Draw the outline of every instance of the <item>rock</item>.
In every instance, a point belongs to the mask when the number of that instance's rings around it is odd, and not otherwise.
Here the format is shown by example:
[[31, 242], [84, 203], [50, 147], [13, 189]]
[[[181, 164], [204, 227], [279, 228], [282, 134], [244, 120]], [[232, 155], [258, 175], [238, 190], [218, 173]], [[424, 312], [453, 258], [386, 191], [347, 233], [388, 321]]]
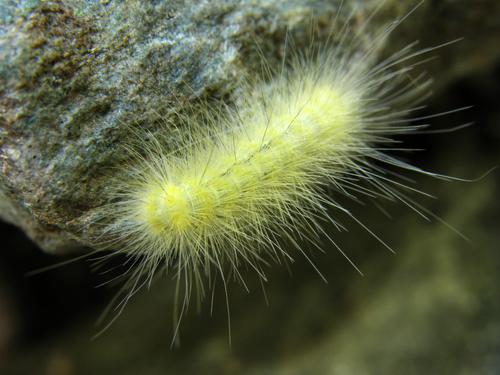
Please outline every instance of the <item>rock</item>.
[[[359, 28], [375, 7], [376, 1], [362, 2], [348, 1], [339, 12], [339, 1], [296, 0], [292, 1], [249, 1], [187, 2], [183, 1], [149, 2], [138, 1], [118, 2], [112, 1], [90, 2], [81, 0], [61, 1], [24, 0], [19, 2], [4, 1], [0, 8], [2, 24], [0, 31], [0, 150], [2, 173], [0, 177], [1, 218], [21, 227], [45, 252], [66, 253], [85, 245], [93, 246], [100, 227], [91, 224], [105, 201], [111, 171], [123, 174], [124, 153], [120, 147], [131, 138], [130, 127], [139, 127], [154, 133], [169, 119], [199, 101], [206, 100], [231, 102], [234, 93], [246, 76], [261, 71], [261, 53], [272, 68], [282, 62], [286, 30], [290, 30], [297, 51], [307, 48], [310, 41], [311, 17], [315, 17], [318, 28], [318, 42], [324, 41], [332, 21], [340, 13], [332, 35], [339, 31], [351, 10], [353, 29]], [[420, 38], [428, 45], [436, 44], [436, 30], [439, 34], [438, 43], [466, 35], [467, 39], [456, 46], [438, 51], [443, 63], [436, 68], [442, 82], [461, 72], [490, 65], [499, 56], [498, 48], [493, 48], [500, 26], [483, 21], [485, 15], [500, 7], [496, 0], [488, 0], [472, 7], [464, 1], [425, 2], [392, 36], [387, 52]], [[407, 12], [414, 1], [386, 3], [372, 23], [373, 28]], [[455, 16], [443, 17], [450, 12]]]
[[299, 23], [303, 30], [313, 8], [330, 16], [336, 12], [336, 6], [309, 1], [279, 2], [249, 2], [227, 1], [214, 4], [205, 3], [163, 2], [151, 4], [138, 1], [92, 3], [83, 1], [57, 2], [24, 1], [19, 4], [7, 3], [2, 8], [4, 26], [0, 29], [1, 129], [1, 150], [2, 166], [1, 185], [3, 206], [2, 217], [23, 228], [32, 239], [48, 252], [65, 252], [87, 243], [96, 228], [84, 225], [103, 202], [110, 169], [119, 166], [124, 157], [119, 147], [131, 136], [130, 127], [137, 126], [153, 132], [173, 113], [182, 112], [183, 103], [201, 98], [228, 96], [251, 67], [255, 68], [259, 58], [254, 48], [258, 42], [267, 55], [278, 54], [287, 28]]

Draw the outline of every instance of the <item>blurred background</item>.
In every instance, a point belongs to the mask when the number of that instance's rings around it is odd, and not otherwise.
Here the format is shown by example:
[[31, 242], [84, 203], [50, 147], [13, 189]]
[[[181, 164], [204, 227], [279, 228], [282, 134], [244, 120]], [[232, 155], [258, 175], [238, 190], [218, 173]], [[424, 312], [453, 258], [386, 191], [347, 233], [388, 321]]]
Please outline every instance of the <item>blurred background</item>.
[[[334, 248], [325, 252], [311, 251], [312, 258], [329, 281], [326, 285], [303, 257], [296, 255], [296, 262], [289, 268], [273, 264], [267, 272], [270, 277], [264, 291], [248, 270], [250, 293], [234, 282], [229, 285], [232, 346], [228, 345], [228, 323], [222, 286], [215, 293], [213, 315], [207, 302], [198, 313], [194, 307], [183, 319], [179, 347], [170, 348], [173, 333], [172, 324], [173, 280], [162, 279], [149, 291], [144, 291], [132, 299], [120, 318], [97, 339], [91, 338], [103, 327], [95, 324], [118, 287], [96, 287], [107, 278], [91, 271], [90, 261], [82, 260], [28, 278], [28, 272], [68, 259], [44, 254], [19, 229], [1, 222], [0, 267], [0, 374], [7, 374], [153, 374], [430, 374], [500, 374], [500, 172], [496, 170], [473, 182], [445, 182], [423, 176], [413, 176], [416, 186], [438, 198], [419, 198], [419, 202], [470, 239], [466, 241], [437, 220], [427, 221], [402, 204], [385, 204], [382, 210], [370, 202], [363, 206], [348, 202], [354, 213], [397, 251], [393, 255], [358, 225], [345, 221], [350, 232], [335, 233], [336, 239], [365, 274], [362, 278]], [[500, 61], [482, 62], [481, 56], [476, 56], [477, 62], [438, 86], [422, 115], [473, 105], [470, 109], [432, 120], [433, 129], [443, 129], [473, 121], [476, 125], [451, 133], [419, 135], [401, 138], [407, 146], [426, 150], [403, 155], [408, 161], [424, 169], [467, 179], [476, 179], [500, 163]], [[438, 60], [427, 64], [439, 83], [439, 69], [446, 69], [448, 62], [439, 59], [438, 49]], [[500, 15], [489, 15], [489, 22], [500, 22]], [[459, 12], [474, 11], [471, 3]], [[466, 29], [466, 38], [475, 38]]]

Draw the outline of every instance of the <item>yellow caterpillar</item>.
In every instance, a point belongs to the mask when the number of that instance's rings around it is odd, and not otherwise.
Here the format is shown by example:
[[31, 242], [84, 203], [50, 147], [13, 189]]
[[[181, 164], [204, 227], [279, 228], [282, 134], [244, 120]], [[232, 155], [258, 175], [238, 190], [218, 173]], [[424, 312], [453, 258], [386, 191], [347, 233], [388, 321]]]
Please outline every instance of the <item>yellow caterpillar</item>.
[[[135, 159], [126, 181], [121, 181], [110, 209], [113, 219], [106, 232], [113, 240], [114, 246], [130, 255], [138, 266], [132, 271], [131, 294], [151, 280], [156, 270], [161, 267], [174, 272], [178, 283], [185, 291], [182, 311], [187, 306], [193, 285], [202, 298], [215, 269], [225, 284], [228, 274], [241, 279], [240, 267], [251, 267], [265, 281], [265, 275], [261, 266], [269, 260], [291, 259], [290, 247], [294, 247], [307, 257], [300, 247], [304, 240], [314, 243], [316, 234], [327, 238], [348, 259], [334, 241], [334, 234], [326, 233], [321, 222], [326, 220], [338, 225], [331, 212], [347, 215], [362, 225], [348, 210], [336, 202], [336, 195], [381, 197], [414, 206], [401, 190], [409, 187], [385, 174], [384, 165], [426, 173], [385, 153], [393, 144], [392, 135], [417, 131], [419, 126], [408, 126], [403, 119], [410, 116], [424, 96], [430, 82], [411, 75], [415, 58], [432, 49], [414, 52], [412, 44], [380, 62], [377, 55], [384, 40], [396, 26], [397, 21], [371, 41], [371, 47], [361, 48], [359, 37], [338, 43], [336, 47], [305, 58], [296, 58], [275, 75], [271, 81], [254, 83], [222, 116], [207, 116], [204, 123], [181, 126], [189, 135], [189, 140], [175, 153], [167, 153], [159, 140], [154, 140], [147, 146], [141, 146], [143, 153]], [[289, 246], [283, 246], [283, 238]]]

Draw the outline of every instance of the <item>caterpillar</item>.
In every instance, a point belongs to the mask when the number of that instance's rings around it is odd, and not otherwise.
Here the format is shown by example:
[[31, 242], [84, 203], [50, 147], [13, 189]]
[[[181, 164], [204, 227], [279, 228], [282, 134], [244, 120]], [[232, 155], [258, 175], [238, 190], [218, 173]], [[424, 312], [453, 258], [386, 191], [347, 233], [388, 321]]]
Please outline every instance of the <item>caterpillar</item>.
[[174, 151], [170, 150], [161, 139], [138, 133], [136, 138], [150, 140], [129, 146], [133, 153], [125, 179], [120, 179], [112, 191], [105, 215], [111, 220], [105, 229], [106, 245], [126, 254], [132, 259], [128, 273], [127, 296], [119, 305], [123, 307], [130, 297], [143, 286], [151, 283], [158, 270], [173, 272], [181, 305], [176, 307], [176, 315], [181, 316], [187, 307], [193, 290], [203, 300], [214, 278], [220, 277], [225, 285], [231, 277], [244, 282], [240, 269], [249, 268], [263, 281], [267, 281], [263, 266], [271, 262], [291, 262], [295, 250], [316, 267], [303, 249], [305, 242], [320, 248], [317, 238], [327, 239], [357, 271], [362, 272], [336, 242], [335, 235], [324, 230], [325, 222], [343, 228], [338, 216], [347, 217], [362, 226], [388, 249], [393, 250], [337, 200], [341, 196], [358, 200], [366, 197], [398, 201], [420, 212], [424, 210], [405, 193], [417, 190], [387, 171], [398, 169], [446, 179], [444, 175], [428, 172], [392, 156], [390, 152], [396, 150], [394, 136], [419, 132], [425, 125], [408, 125], [409, 119], [418, 122], [426, 117], [412, 118], [427, 95], [431, 80], [412, 74], [421, 56], [436, 47], [416, 51], [414, 42], [380, 61], [379, 53], [390, 33], [403, 21], [404, 16], [374, 35], [351, 34], [347, 25], [334, 46], [326, 45], [315, 53], [287, 58], [283, 66], [268, 79], [252, 80], [243, 87], [238, 98], [220, 114], [207, 110], [202, 118], [180, 120], [178, 126], [186, 135]]

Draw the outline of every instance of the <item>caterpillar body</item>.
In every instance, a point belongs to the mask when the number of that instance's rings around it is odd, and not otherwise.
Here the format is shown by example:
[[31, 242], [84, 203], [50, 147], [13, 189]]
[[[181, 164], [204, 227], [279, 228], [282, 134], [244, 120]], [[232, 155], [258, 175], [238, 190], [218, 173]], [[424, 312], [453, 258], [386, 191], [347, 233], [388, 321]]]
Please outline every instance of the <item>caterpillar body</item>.
[[150, 282], [158, 269], [173, 270], [179, 288], [185, 289], [181, 312], [186, 308], [193, 288], [202, 299], [215, 274], [219, 275], [225, 284], [230, 274], [244, 282], [239, 270], [242, 266], [253, 269], [261, 279], [267, 280], [262, 266], [270, 260], [292, 259], [290, 248], [294, 247], [309, 260], [302, 248], [304, 242], [316, 244], [316, 236], [326, 238], [361, 272], [335, 242], [334, 235], [323, 228], [325, 220], [341, 227], [334, 214], [346, 215], [374, 234], [336, 200], [341, 195], [357, 199], [363, 196], [396, 200], [417, 209], [403, 191], [414, 189], [386, 172], [386, 168], [398, 168], [439, 177], [443, 176], [426, 172], [397, 159], [384, 151], [393, 149], [393, 136], [418, 131], [422, 125], [408, 125], [407, 120], [426, 96], [430, 82], [420, 76], [412, 77], [412, 71], [420, 55], [431, 50], [413, 51], [413, 43], [382, 61], [378, 61], [378, 54], [387, 37], [401, 21], [397, 21], [371, 39], [371, 47], [361, 48], [360, 35], [347, 42], [347, 27], [336, 47], [305, 57], [295, 57], [269, 80], [251, 84], [222, 116], [208, 115], [202, 123], [183, 127], [189, 140], [176, 152], [167, 152], [161, 141], [154, 139], [137, 152], [129, 172], [111, 198], [113, 202], [108, 210], [113, 220], [106, 230], [114, 247], [132, 256], [135, 267], [131, 272], [128, 295]]

